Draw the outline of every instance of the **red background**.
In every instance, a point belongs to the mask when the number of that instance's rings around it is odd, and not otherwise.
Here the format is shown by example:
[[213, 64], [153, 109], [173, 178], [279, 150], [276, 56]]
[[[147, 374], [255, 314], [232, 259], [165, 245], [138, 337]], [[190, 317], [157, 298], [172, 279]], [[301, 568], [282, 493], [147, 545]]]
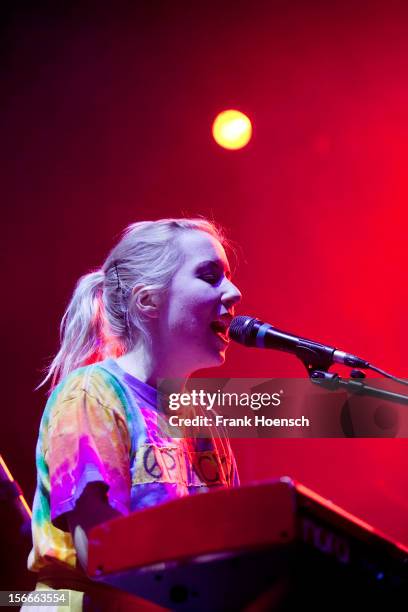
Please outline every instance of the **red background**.
[[[79, 275], [100, 264], [122, 229], [131, 222], [149, 218], [202, 214], [215, 217], [241, 247], [236, 280], [245, 296], [239, 312], [260, 317], [280, 327], [351, 351], [400, 376], [405, 376], [407, 280], [406, 276], [408, 107], [408, 10], [403, 2], [145, 2], [104, 4], [104, 9], [85, 3], [38, 4], [36, 8], [2, 8], [1, 157], [4, 229], [3, 234], [3, 417], [1, 423], [1, 451], [31, 504], [35, 481], [34, 450], [45, 394], [34, 390], [46, 361], [57, 349], [59, 321]], [[233, 440], [243, 482], [288, 474], [408, 545], [407, 440], [379, 439], [301, 440]], [[227, 364], [210, 375], [255, 377], [304, 376], [303, 367], [294, 357], [270, 351], [250, 351], [236, 345], [231, 347]], [[210, 127], [216, 113], [231, 106], [248, 113], [254, 124], [254, 137], [247, 148], [234, 152], [222, 150], [211, 140]]]

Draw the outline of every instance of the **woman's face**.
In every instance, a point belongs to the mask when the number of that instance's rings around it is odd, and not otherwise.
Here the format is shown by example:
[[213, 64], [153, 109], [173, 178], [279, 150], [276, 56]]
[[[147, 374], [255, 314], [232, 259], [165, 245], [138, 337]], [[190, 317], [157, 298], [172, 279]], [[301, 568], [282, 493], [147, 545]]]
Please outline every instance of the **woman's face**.
[[179, 246], [183, 256], [181, 265], [173, 277], [168, 291], [161, 304], [158, 320], [159, 349], [162, 359], [166, 360], [170, 376], [186, 376], [199, 369], [223, 364], [229, 341], [227, 334], [229, 325], [234, 314], [234, 306], [241, 298], [241, 294], [230, 278], [229, 264], [223, 247], [216, 238], [205, 232], [197, 230], [189, 230], [180, 233]]

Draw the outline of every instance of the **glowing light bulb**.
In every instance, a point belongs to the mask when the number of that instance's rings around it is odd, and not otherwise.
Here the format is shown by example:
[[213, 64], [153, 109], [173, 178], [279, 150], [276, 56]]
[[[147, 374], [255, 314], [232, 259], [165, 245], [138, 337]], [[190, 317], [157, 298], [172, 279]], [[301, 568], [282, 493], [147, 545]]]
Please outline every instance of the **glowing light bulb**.
[[252, 136], [252, 127], [250, 119], [244, 114], [237, 110], [229, 109], [218, 114], [213, 123], [212, 128], [212, 134], [214, 139], [221, 147], [232, 150], [236, 150], [242, 148], [247, 145]]

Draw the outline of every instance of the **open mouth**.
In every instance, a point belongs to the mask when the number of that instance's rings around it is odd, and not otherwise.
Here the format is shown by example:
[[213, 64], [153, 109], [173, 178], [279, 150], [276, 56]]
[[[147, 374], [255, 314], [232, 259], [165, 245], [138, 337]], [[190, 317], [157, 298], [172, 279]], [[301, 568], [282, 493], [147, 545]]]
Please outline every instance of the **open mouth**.
[[229, 342], [229, 338], [228, 333], [229, 325], [230, 324], [225, 321], [216, 320], [211, 323], [210, 326], [213, 332], [223, 340], [226, 342]]

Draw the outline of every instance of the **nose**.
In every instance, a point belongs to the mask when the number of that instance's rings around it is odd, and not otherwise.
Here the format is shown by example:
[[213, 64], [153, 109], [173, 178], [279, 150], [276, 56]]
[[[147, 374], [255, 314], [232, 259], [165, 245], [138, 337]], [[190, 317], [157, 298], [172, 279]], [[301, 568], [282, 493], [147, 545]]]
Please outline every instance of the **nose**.
[[242, 297], [241, 293], [235, 284], [229, 279], [225, 278], [223, 285], [223, 291], [221, 299], [223, 305], [229, 310], [236, 304], [240, 301]]

